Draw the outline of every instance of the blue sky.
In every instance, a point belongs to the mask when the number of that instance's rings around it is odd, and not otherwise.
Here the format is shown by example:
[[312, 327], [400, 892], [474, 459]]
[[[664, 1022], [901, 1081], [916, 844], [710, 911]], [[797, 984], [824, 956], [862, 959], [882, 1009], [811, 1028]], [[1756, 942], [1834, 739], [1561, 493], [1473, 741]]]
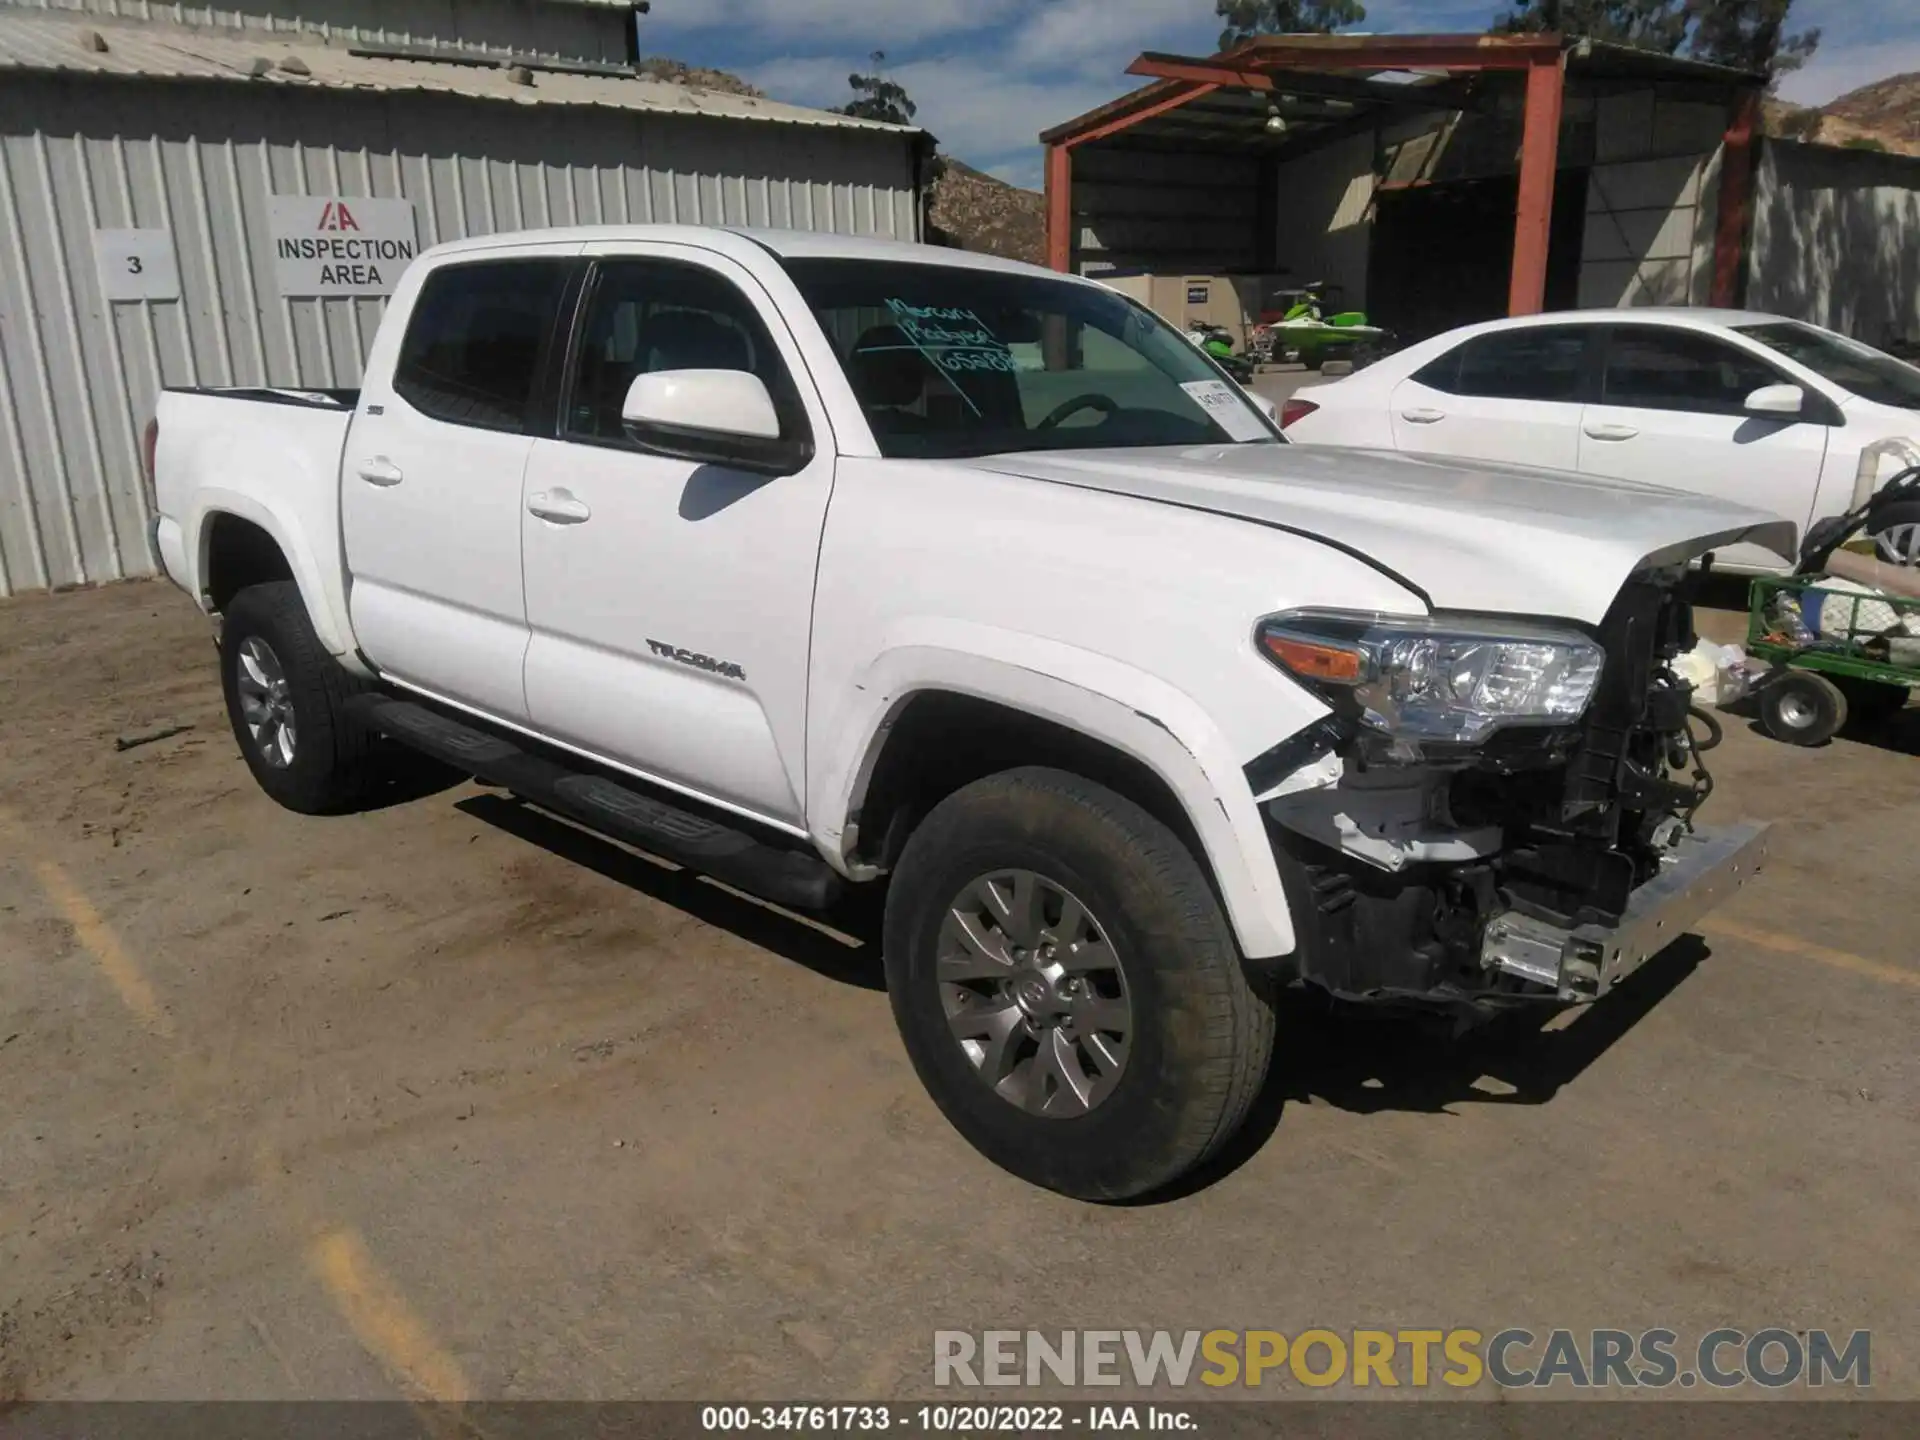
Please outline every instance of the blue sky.
[[[643, 50], [741, 73], [778, 98], [805, 104], [838, 104], [848, 98], [847, 77], [876, 48], [889, 52], [888, 70], [921, 105], [920, 121], [940, 137], [947, 152], [1019, 184], [1039, 185], [1038, 133], [1140, 84], [1123, 70], [1142, 49], [1210, 54], [1220, 31], [1212, 0], [654, 0], [652, 15], [641, 22]], [[1820, 104], [1873, 79], [1920, 69], [1920, 4], [1913, 0], [1796, 0], [1792, 25], [1823, 27], [1826, 40], [1812, 64], [1782, 87], [1785, 98]], [[1383, 32], [1481, 30], [1502, 7], [1498, 0], [1370, 0], [1363, 30]]]

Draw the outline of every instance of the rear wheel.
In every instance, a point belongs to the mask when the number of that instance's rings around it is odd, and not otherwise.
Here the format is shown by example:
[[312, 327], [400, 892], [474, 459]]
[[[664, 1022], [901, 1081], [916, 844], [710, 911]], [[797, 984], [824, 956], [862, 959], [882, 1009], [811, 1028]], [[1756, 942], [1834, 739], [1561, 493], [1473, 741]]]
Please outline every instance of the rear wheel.
[[250, 769], [263, 790], [283, 807], [304, 814], [330, 814], [351, 810], [367, 799], [379, 779], [371, 735], [344, 715], [345, 701], [368, 688], [327, 654], [315, 634], [297, 586], [288, 580], [245, 588], [228, 604], [223, 617], [220, 648], [223, 684], [232, 730]]
[[1120, 795], [1063, 772], [1030, 768], [984, 779], [941, 803], [914, 834], [896, 870], [885, 916], [885, 965], [895, 1017], [916, 1071], [949, 1121], [986, 1157], [1028, 1181], [1080, 1198], [1118, 1201], [1162, 1188], [1212, 1155], [1238, 1130], [1265, 1077], [1273, 1041], [1273, 1010], [1250, 980], [1220, 907], [1191, 852], [1163, 824]]
[[1849, 713], [1847, 698], [1831, 680], [1812, 672], [1792, 671], [1771, 682], [1760, 696], [1761, 721], [1773, 737], [1798, 746], [1816, 746], [1828, 742], [1846, 726]]

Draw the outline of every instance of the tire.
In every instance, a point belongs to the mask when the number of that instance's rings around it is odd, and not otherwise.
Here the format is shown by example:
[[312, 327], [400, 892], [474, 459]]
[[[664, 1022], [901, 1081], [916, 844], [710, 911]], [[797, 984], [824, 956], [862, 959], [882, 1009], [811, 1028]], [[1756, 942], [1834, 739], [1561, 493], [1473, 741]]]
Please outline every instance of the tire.
[[[296, 584], [283, 580], [242, 589], [225, 608], [220, 647], [223, 688], [235, 739], [258, 784], [273, 800], [291, 811], [311, 815], [343, 814], [365, 803], [380, 779], [374, 737], [345, 717], [345, 701], [371, 688], [343, 669], [320, 645]], [[262, 682], [276, 679], [278, 683], [265, 687], [272, 717], [257, 735], [248, 707], [260, 714]], [[291, 755], [278, 740], [291, 720]]]
[[1849, 714], [1847, 698], [1835, 684], [1821, 675], [1803, 671], [1792, 671], [1767, 686], [1760, 695], [1761, 721], [1774, 738], [1799, 746], [1808, 747], [1825, 744], [1845, 727]]
[[1873, 537], [1878, 558], [1885, 563], [1904, 566], [1920, 565], [1920, 500], [1899, 500], [1878, 508], [1872, 516]]
[[1850, 722], [1858, 727], [1873, 728], [1885, 724], [1905, 708], [1910, 700], [1910, 691], [1905, 687], [1849, 677], [1834, 677], [1833, 683], [1846, 700]]
[[[1274, 1010], [1251, 981], [1223, 913], [1195, 857], [1169, 829], [1129, 799], [1066, 772], [1032, 768], [975, 782], [938, 805], [912, 836], [894, 873], [885, 917], [884, 964], [895, 1019], [916, 1072], [947, 1119], [984, 1156], [1022, 1179], [1076, 1198], [1114, 1202], [1158, 1191], [1202, 1163], [1235, 1135], [1265, 1080], [1273, 1044]], [[965, 909], [1000, 956], [1023, 954], [1018, 921], [987, 930], [984, 884], [1018, 909], [1022, 872], [1042, 897], [1033, 966], [1058, 951], [1078, 958], [1045, 961], [1080, 973], [1055, 980], [1052, 999], [1037, 1001], [1035, 972], [1008, 965], [1007, 978], [962, 941], [958, 915]], [[970, 1022], [986, 1035], [1009, 1013], [1014, 1019], [1000, 1053], [970, 1054], [958, 1032]], [[996, 1087], [983, 1073], [999, 1059], [1030, 1049], [1033, 1056]], [[1099, 1031], [1093, 1021], [1123, 1013], [1124, 1028]], [[955, 979], [968, 967], [991, 973], [964, 983]], [[1049, 1073], [1045, 1062], [1048, 1051], [1069, 1056]], [[1076, 902], [1087, 923], [1070, 921], [1066, 903]], [[1035, 1016], [1041, 1004], [1073, 1012]], [[1059, 1080], [1072, 1065], [1079, 1085]]]

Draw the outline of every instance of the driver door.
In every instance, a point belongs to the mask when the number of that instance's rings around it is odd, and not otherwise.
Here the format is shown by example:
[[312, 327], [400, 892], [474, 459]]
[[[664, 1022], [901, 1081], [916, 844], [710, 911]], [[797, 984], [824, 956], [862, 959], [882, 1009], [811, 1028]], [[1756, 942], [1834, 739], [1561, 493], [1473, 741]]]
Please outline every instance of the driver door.
[[[1710, 334], [1672, 327], [1621, 325], [1608, 338], [1599, 401], [1585, 408], [1580, 437], [1580, 468], [1583, 474], [1628, 480], [1719, 497], [1779, 514], [1803, 529], [1809, 524], [1831, 434], [1810, 389], [1808, 418], [1753, 417], [1746, 412], [1746, 397], [1764, 387], [1796, 382], [1767, 362]], [[1728, 546], [1718, 557], [1725, 565], [1748, 570], [1782, 571], [1788, 563], [1759, 545]]]
[[[532, 720], [544, 733], [630, 771], [743, 814], [791, 829], [803, 825], [807, 673], [817, 557], [835, 470], [832, 434], [791, 335], [753, 276], [727, 258], [690, 247], [617, 243], [587, 248], [594, 260], [566, 363], [559, 438], [536, 442], [526, 468], [523, 524], [528, 646], [525, 687]], [[760, 376], [774, 397], [787, 435], [811, 434], [816, 458], [798, 474], [777, 478], [645, 453], [627, 439], [620, 415], [628, 388], [638, 374], [688, 369], [742, 369]]]

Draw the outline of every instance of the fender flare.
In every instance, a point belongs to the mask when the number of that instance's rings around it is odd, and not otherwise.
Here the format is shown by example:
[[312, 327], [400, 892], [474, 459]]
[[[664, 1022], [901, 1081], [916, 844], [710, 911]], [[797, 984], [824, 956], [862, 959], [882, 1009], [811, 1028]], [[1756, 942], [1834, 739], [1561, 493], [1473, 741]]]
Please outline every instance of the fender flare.
[[960, 621], [919, 622], [895, 631], [888, 645], [855, 683], [851, 698], [826, 734], [844, 737], [820, 758], [826, 769], [807, 792], [819, 799], [810, 824], [828, 861], [848, 871], [847, 827], [860, 805], [894, 722], [916, 694], [932, 691], [957, 693], [1031, 714], [1106, 744], [1146, 766], [1167, 785], [1199, 837], [1243, 953], [1254, 959], [1277, 958], [1296, 950], [1296, 932], [1267, 831], [1240, 762], [1203, 707], [1171, 684], [1111, 658], [1055, 641]]
[[301, 528], [256, 495], [219, 486], [205, 486], [196, 493], [189, 552], [194, 558], [193, 593], [204, 602], [210, 561], [209, 549], [215, 520], [225, 514], [257, 526], [272, 539], [286, 559], [321, 644], [332, 655], [345, 661], [355, 656], [355, 642], [345, 622], [345, 595], [327, 584], [327, 574], [301, 536]]

